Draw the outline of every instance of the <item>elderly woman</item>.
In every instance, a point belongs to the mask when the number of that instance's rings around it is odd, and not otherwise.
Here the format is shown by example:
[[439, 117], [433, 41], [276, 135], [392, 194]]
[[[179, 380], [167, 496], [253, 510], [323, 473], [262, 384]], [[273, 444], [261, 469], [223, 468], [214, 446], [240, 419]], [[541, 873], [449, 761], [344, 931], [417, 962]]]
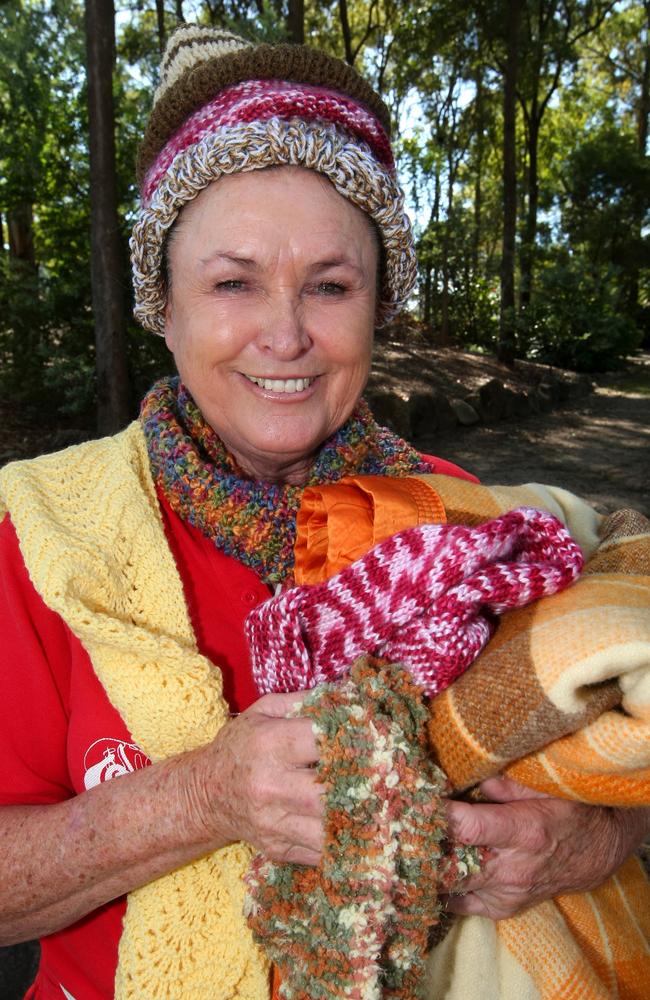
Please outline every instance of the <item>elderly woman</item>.
[[[242, 917], [243, 881], [252, 845], [271, 859], [316, 866], [323, 846], [323, 801], [313, 768], [319, 754], [309, 720], [288, 716], [297, 696], [255, 692], [244, 633], [245, 616], [279, 586], [291, 583], [296, 513], [304, 485], [332, 482], [350, 474], [397, 476], [433, 472], [469, 478], [451, 463], [421, 455], [375, 423], [361, 397], [368, 376], [375, 324], [393, 314], [410, 293], [414, 272], [413, 248], [388, 141], [389, 115], [378, 96], [347, 65], [305, 47], [253, 46], [226, 32], [185, 25], [170, 39], [141, 156], [142, 206], [132, 241], [137, 316], [146, 328], [164, 335], [181, 377], [161, 381], [145, 398], [140, 419], [118, 436], [7, 468], [2, 475], [2, 630], [6, 664], [0, 674], [3, 751], [0, 829], [1, 938], [6, 943], [41, 937], [42, 962], [31, 997], [82, 999], [268, 997], [270, 972]], [[604, 880], [642, 840], [648, 814], [531, 797], [512, 783], [494, 780], [483, 788], [492, 805], [449, 804], [449, 823], [458, 840], [489, 845], [492, 858], [449, 909], [499, 920], [554, 894], [587, 889]]]

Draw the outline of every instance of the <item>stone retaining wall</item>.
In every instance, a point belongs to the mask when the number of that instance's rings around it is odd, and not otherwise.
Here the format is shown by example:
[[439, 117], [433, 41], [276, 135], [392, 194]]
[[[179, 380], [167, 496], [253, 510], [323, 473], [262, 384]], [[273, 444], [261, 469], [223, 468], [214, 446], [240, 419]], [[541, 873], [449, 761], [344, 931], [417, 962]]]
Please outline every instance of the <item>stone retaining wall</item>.
[[432, 431], [449, 431], [455, 427], [517, 419], [573, 404], [589, 395], [593, 388], [591, 380], [585, 375], [566, 373], [560, 376], [548, 374], [538, 383], [525, 389], [512, 389], [493, 377], [474, 391], [453, 396], [447, 394], [436, 386], [426, 391], [419, 389], [409, 394], [397, 389], [386, 389], [371, 380], [366, 396], [377, 420], [408, 440]]

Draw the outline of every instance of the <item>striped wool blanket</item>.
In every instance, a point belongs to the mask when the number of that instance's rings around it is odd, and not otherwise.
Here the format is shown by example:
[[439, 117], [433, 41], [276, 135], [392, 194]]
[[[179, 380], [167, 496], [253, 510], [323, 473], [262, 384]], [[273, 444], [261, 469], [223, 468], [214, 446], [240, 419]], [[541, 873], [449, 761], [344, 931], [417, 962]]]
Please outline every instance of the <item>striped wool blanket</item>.
[[[468, 526], [480, 525], [518, 507], [535, 507], [558, 516], [581, 547], [587, 563], [581, 578], [569, 589], [503, 615], [492, 638], [472, 667], [429, 704], [428, 737], [435, 756], [457, 792], [470, 789], [486, 777], [502, 773], [536, 790], [589, 803], [635, 807], [650, 804], [650, 522], [633, 511], [620, 511], [605, 518], [566, 491], [541, 486], [487, 487], [452, 478], [433, 475], [397, 481], [360, 478], [306, 491], [299, 517], [296, 556], [296, 582], [319, 583], [401, 529], [431, 521]], [[426, 995], [449, 1000], [511, 998], [524, 1000], [650, 996], [650, 889], [637, 859], [631, 859], [596, 891], [556, 898], [497, 924], [480, 917], [460, 917], [446, 939], [432, 951], [427, 968]]]

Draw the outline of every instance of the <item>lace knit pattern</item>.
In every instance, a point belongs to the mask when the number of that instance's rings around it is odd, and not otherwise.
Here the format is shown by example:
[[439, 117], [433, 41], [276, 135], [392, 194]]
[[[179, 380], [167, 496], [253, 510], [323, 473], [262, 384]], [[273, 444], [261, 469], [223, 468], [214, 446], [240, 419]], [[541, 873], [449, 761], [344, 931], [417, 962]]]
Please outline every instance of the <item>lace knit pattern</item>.
[[[293, 569], [296, 516], [302, 494], [302, 487], [253, 481], [244, 477], [217, 434], [204, 420], [187, 390], [176, 377], [158, 382], [143, 400], [141, 416], [154, 480], [178, 514], [213, 540], [218, 548], [253, 569], [265, 583], [274, 585], [290, 578]], [[411, 446], [375, 422], [367, 405], [361, 401], [347, 422], [320, 449], [309, 478], [310, 485], [336, 481], [349, 474], [380, 474], [398, 476], [430, 472], [430, 467]]]
[[[141, 427], [136, 422], [120, 434], [26, 462], [16, 463], [0, 471], [0, 509], [9, 508], [32, 581], [48, 606], [59, 613], [89, 653], [96, 674], [136, 742], [154, 762], [210, 742], [229, 717], [218, 668], [198, 652], [181, 581], [164, 533]], [[129, 894], [119, 951], [114, 1000], [204, 1000], [215, 995], [239, 1000], [268, 1000], [268, 964], [254, 943], [242, 915], [244, 888], [241, 879], [251, 859], [250, 847], [240, 842], [205, 856]]]

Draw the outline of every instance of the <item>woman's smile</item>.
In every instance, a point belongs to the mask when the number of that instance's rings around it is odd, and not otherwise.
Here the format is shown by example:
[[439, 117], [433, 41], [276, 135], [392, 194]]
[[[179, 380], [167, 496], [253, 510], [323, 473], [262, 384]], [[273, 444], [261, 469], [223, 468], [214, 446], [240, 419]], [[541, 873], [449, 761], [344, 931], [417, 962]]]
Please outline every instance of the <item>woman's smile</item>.
[[275, 396], [288, 396], [304, 398], [308, 389], [313, 385], [316, 380], [316, 376], [309, 377], [299, 376], [293, 376], [278, 378], [271, 376], [263, 376], [243, 375], [247, 380], [268, 394]]

